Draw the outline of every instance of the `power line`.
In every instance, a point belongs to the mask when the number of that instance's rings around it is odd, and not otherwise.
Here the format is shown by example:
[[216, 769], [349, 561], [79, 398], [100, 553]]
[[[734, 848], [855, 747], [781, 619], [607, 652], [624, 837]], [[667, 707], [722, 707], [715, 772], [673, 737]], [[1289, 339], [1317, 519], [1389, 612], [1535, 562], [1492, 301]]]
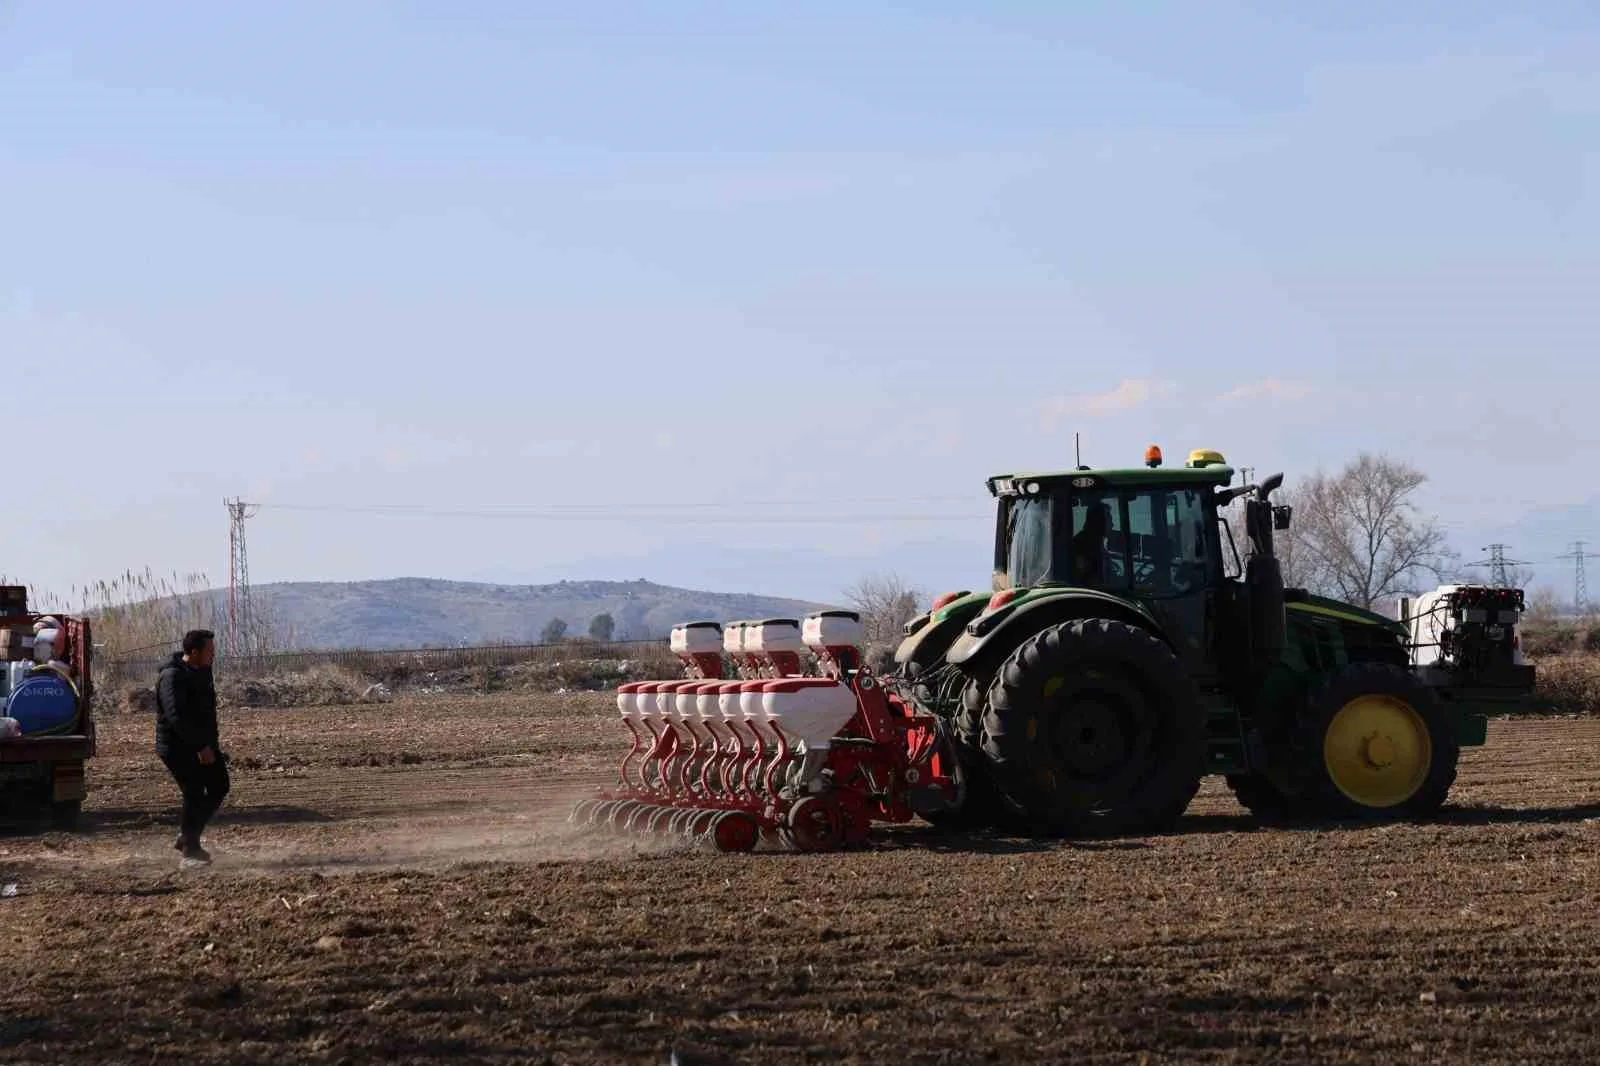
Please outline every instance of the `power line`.
[[[629, 502], [620, 506], [629, 509], [709, 509], [793, 506], [806, 507], [904, 506], [938, 503], [992, 503], [992, 498], [982, 493], [967, 493], [962, 495], [906, 497], [744, 498], [720, 500], [676, 500], [668, 502]], [[489, 512], [560, 511], [610, 511], [619, 507], [618, 501], [521, 504], [485, 504], [459, 505], [464, 509]], [[317, 510], [333, 507], [387, 510], [427, 510], [437, 508], [431, 504], [376, 502], [325, 504], [288, 501], [260, 505], [272, 509]]]
[[[884, 512], [876, 513], [768, 515], [741, 513], [739, 505], [727, 505], [728, 513], [673, 514], [657, 512], [637, 507], [595, 507], [591, 510], [547, 508], [444, 508], [413, 505], [335, 505], [272, 504], [260, 506], [270, 510], [401, 518], [460, 518], [502, 520], [532, 520], [556, 522], [590, 522], [613, 521], [665, 524], [728, 524], [732, 525], [857, 524], [880, 522], [973, 522], [976, 514]], [[985, 499], [985, 512], [991, 504]]]

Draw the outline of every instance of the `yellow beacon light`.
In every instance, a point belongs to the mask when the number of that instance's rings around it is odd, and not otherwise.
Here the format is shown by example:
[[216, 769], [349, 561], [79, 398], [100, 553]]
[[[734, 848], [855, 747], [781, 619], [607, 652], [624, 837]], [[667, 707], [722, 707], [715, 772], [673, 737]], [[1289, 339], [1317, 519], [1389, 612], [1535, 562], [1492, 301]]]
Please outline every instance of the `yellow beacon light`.
[[1212, 449], [1196, 449], [1189, 454], [1187, 465], [1191, 468], [1200, 468], [1213, 465], [1226, 465], [1226, 461], [1219, 451]]

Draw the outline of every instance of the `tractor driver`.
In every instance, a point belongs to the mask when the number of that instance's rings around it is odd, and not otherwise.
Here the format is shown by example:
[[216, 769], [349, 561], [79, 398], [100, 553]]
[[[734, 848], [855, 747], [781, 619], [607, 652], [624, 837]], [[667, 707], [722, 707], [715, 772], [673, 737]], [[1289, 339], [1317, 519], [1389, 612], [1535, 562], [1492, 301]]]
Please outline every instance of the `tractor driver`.
[[1109, 533], [1111, 516], [1109, 505], [1103, 503], [1087, 507], [1083, 529], [1073, 536], [1071, 543], [1071, 565], [1074, 583], [1090, 585], [1102, 584], [1104, 580], [1106, 541]]

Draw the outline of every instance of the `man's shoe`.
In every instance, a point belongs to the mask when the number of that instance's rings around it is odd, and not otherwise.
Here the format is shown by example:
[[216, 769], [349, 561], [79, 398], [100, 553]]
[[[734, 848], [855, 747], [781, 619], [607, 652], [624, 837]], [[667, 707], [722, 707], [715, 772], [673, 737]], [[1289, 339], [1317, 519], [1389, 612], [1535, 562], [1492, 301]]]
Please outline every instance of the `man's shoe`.
[[197, 843], [186, 844], [181, 848], [182, 860], [185, 865], [206, 864], [211, 863], [211, 857], [207, 851]]

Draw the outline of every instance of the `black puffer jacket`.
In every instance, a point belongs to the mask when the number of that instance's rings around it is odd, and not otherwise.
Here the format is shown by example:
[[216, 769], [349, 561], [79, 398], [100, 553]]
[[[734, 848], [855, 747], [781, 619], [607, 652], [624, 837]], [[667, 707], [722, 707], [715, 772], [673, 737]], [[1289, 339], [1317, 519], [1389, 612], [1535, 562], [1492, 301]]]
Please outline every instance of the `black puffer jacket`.
[[157, 707], [156, 746], [159, 753], [196, 753], [207, 746], [219, 751], [217, 699], [211, 670], [192, 667], [184, 661], [181, 653], [174, 653], [160, 671], [156, 685]]

